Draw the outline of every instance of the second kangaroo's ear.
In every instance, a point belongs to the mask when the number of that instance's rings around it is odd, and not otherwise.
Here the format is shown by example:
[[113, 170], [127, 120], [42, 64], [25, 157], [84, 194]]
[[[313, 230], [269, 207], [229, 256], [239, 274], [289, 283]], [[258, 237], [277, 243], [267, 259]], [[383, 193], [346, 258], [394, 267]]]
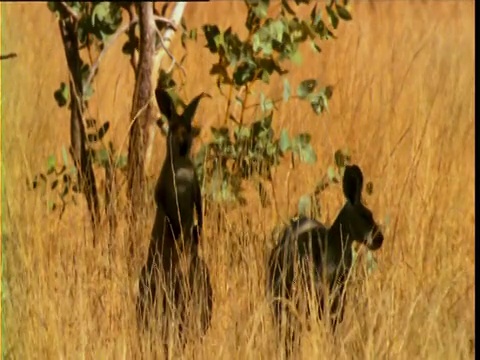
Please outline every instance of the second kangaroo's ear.
[[175, 105], [173, 101], [168, 92], [164, 90], [161, 88], [157, 88], [155, 91], [155, 95], [158, 106], [162, 114], [167, 118], [169, 122], [173, 120], [177, 115]]
[[361, 201], [361, 197], [363, 186], [363, 175], [361, 169], [356, 165], [346, 165], [343, 178], [343, 191], [346, 198], [350, 203], [355, 204], [359, 204]]
[[191, 123], [192, 121], [198, 106], [200, 100], [204, 97], [212, 98], [209, 94], [205, 93], [202, 92], [202, 93], [196, 96], [186, 107], [182, 115], [183, 120], [189, 122], [187, 123]]

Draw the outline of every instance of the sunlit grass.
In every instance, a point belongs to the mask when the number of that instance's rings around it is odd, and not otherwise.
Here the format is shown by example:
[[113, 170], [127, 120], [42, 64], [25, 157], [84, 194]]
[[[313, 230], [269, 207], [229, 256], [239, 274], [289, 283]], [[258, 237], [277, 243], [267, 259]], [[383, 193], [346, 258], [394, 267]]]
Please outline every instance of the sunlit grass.
[[[274, 359], [276, 352], [270, 309], [265, 296], [265, 260], [273, 244], [269, 236], [275, 225], [295, 212], [299, 195], [310, 191], [332, 160], [334, 150], [348, 146], [368, 181], [374, 181], [374, 194], [365, 198], [379, 222], [386, 225], [384, 246], [376, 255], [379, 267], [370, 277], [351, 286], [345, 318], [335, 341], [323, 333], [322, 323], [303, 335], [302, 358], [429, 359], [454, 359], [473, 358], [474, 328], [474, 87], [473, 2], [397, 2], [354, 2], [353, 22], [341, 26], [337, 40], [324, 45], [318, 57], [305, 48], [304, 65], [291, 68], [291, 84], [312, 76], [335, 87], [329, 113], [316, 118], [306, 103], [281, 104], [273, 120], [277, 128], [284, 126], [293, 134], [310, 130], [319, 161], [313, 166], [303, 165], [291, 172], [287, 163], [274, 171], [275, 202], [263, 210], [255, 192], [247, 185], [247, 207], [220, 210], [220, 222], [215, 214], [206, 214], [202, 254], [210, 269], [214, 293], [213, 322], [203, 342], [194, 341], [185, 348], [185, 358], [210, 359]], [[2, 266], [8, 292], [2, 314], [7, 338], [2, 347], [12, 358], [138, 358], [156, 336], [137, 341], [134, 307], [137, 278], [127, 276], [126, 222], [122, 222], [122, 205], [118, 209], [120, 219], [112, 262], [108, 261], [104, 251], [92, 248], [85, 204], [69, 208], [61, 220], [47, 212], [45, 200], [27, 188], [25, 180], [43, 169], [47, 156], [69, 142], [68, 110], [56, 107], [52, 93], [68, 76], [57, 27], [45, 4], [4, 4], [2, 51], [19, 53], [17, 58], [2, 62], [2, 162], [5, 191], [2, 197]], [[123, 39], [112, 48], [102, 64], [96, 85], [97, 97], [90, 110], [93, 116], [112, 121], [111, 137], [119, 145], [127, 132], [134, 78], [126, 57], [119, 56]], [[203, 90], [214, 96], [200, 104], [196, 122], [203, 127], [202, 140], [209, 136], [208, 128], [223, 121], [226, 104], [208, 73], [212, 58], [200, 43], [190, 44], [185, 66], [188, 77], [183, 95], [189, 99]], [[210, 4], [188, 4], [185, 18], [190, 27], [218, 21], [222, 27], [242, 28], [243, 16], [228, 16], [244, 10], [241, 1]], [[335, 187], [322, 194], [322, 221], [332, 223], [343, 202], [340, 188]], [[164, 157], [164, 139], [157, 135], [149, 176], [155, 178]], [[138, 237], [139, 255], [145, 254], [151, 222]], [[281, 94], [282, 82], [273, 79], [268, 94]], [[180, 56], [183, 50], [177, 43], [172, 52]], [[103, 248], [107, 241], [106, 233], [100, 239]], [[153, 209], [146, 210], [153, 222]]]

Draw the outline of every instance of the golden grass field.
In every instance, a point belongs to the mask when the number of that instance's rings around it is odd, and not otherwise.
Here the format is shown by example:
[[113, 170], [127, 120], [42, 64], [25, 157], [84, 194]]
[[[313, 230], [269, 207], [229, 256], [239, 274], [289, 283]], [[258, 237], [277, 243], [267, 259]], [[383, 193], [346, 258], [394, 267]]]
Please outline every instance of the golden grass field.
[[[335, 86], [329, 113], [316, 118], [307, 103], [291, 101], [281, 105], [274, 119], [275, 126], [287, 128], [291, 134], [310, 130], [319, 161], [313, 166], [303, 166], [291, 173], [287, 162], [274, 172], [275, 203], [263, 210], [255, 194], [247, 192], [248, 206], [225, 211], [219, 231], [213, 229], [218, 220], [207, 214], [201, 252], [211, 271], [214, 293], [214, 311], [211, 325], [203, 342], [188, 343], [184, 358], [209, 359], [275, 359], [274, 335], [269, 307], [265, 297], [265, 260], [273, 244], [268, 236], [276, 224], [295, 213], [299, 196], [310, 190], [332, 161], [335, 149], [348, 146], [368, 181], [374, 181], [374, 194], [366, 198], [379, 223], [386, 225], [384, 246], [376, 254], [379, 269], [353, 289], [335, 344], [317, 327], [304, 334], [301, 359], [474, 359], [474, 1], [366, 1], [353, 3], [353, 22], [340, 24], [338, 40], [323, 44], [320, 56], [305, 49], [303, 66], [292, 66], [289, 79], [293, 87], [305, 78], [314, 78]], [[2, 351], [11, 359], [138, 359], [148, 339], [137, 342], [134, 311], [135, 279], [127, 276], [126, 223], [118, 225], [114, 263], [109, 265], [102, 252], [91, 247], [87, 210], [82, 198], [79, 207], [70, 207], [59, 222], [57, 215], [48, 215], [43, 197], [27, 189], [26, 180], [45, 168], [46, 157], [69, 143], [68, 109], [57, 107], [52, 92], [69, 77], [56, 21], [44, 3], [2, 3], [2, 53], [17, 52], [18, 58], [2, 61], [2, 258], [3, 268], [2, 293]], [[110, 138], [119, 146], [128, 128], [134, 79], [127, 57], [119, 55], [123, 38], [106, 55], [95, 83], [96, 94], [89, 115], [111, 121]], [[207, 140], [209, 126], [222, 123], [226, 104], [208, 71], [214, 59], [200, 41], [189, 45], [185, 66], [188, 76], [183, 95], [187, 100], [204, 90], [214, 97], [201, 103], [195, 121], [203, 127], [202, 140]], [[243, 1], [188, 4], [185, 16], [188, 26], [197, 26], [214, 21], [221, 27], [243, 28]], [[340, 187], [333, 187], [322, 195], [322, 220], [331, 224], [343, 202]], [[148, 176], [155, 180], [164, 157], [164, 137], [157, 136]], [[145, 234], [138, 234], [139, 266], [144, 257], [154, 211], [151, 207]], [[266, 91], [281, 97], [282, 82], [274, 79]], [[171, 51], [177, 56], [184, 54], [177, 37]], [[112, 277], [104, 276], [105, 266], [110, 266]]]

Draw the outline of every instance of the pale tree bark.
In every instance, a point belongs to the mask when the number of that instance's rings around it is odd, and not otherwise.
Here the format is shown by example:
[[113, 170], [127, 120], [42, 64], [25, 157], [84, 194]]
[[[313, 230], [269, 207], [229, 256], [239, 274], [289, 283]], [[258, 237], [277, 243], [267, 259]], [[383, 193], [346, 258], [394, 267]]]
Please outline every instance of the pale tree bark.
[[[153, 68], [151, 82], [153, 89], [156, 86], [158, 79], [159, 72], [163, 58], [167, 53], [169, 47], [176, 32], [173, 27], [168, 27], [163, 34], [159, 35], [163, 37], [162, 46], [155, 55], [153, 61]], [[153, 144], [157, 132], [157, 128], [152, 122], [148, 127], [148, 138], [145, 159], [145, 171], [149, 171], [148, 170], [151, 159]], [[170, 24], [176, 27], [179, 25], [188, 2], [177, 2], [170, 17]], [[172, 63], [176, 60], [171, 59]]]

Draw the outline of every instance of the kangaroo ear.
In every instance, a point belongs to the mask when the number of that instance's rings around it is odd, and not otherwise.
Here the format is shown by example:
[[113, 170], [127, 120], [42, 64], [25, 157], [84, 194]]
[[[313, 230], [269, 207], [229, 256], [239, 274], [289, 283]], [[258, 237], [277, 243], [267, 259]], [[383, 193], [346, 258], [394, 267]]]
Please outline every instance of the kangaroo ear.
[[157, 88], [155, 91], [155, 95], [158, 106], [163, 115], [167, 118], [169, 122], [173, 120], [176, 116], [177, 115], [174, 103], [168, 92], [164, 90], [161, 88]]
[[192, 121], [198, 106], [199, 102], [201, 98], [206, 97], [210, 98], [212, 97], [208, 94], [206, 93], [202, 93], [198, 95], [186, 106], [182, 116], [183, 120], [191, 124]]
[[363, 175], [361, 169], [356, 165], [346, 165], [343, 178], [343, 191], [346, 198], [350, 203], [355, 204], [359, 204], [361, 201], [361, 197], [363, 186]]

